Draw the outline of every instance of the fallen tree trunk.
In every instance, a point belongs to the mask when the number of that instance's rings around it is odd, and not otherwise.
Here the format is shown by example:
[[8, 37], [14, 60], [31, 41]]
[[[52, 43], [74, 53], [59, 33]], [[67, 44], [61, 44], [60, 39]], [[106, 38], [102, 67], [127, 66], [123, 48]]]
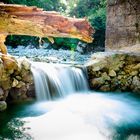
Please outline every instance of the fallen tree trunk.
[[84, 41], [89, 43], [93, 41], [92, 35], [94, 31], [86, 19], [80, 19], [65, 17], [56, 12], [44, 11], [42, 9], [35, 7], [29, 7], [21, 5], [4, 4], [0, 4], [0, 47], [1, 51], [3, 54], [7, 54], [7, 51], [5, 47], [4, 49], [4, 45], [5, 37], [8, 35], [25, 35], [42, 37], [46, 37], [53, 42], [53, 37], [59, 37], [76, 38]]

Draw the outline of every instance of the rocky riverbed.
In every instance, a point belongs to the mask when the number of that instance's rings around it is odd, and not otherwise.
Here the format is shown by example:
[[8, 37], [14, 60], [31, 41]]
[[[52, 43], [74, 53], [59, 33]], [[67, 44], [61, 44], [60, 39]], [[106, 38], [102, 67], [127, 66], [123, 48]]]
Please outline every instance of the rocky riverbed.
[[111, 53], [107, 52], [105, 53], [99, 53], [93, 54], [92, 58], [89, 61], [86, 65], [88, 69], [89, 81], [90, 87], [95, 90], [106, 91], [126, 91], [140, 93], [140, 55], [138, 54], [120, 53]]
[[34, 48], [28, 49], [28, 47], [20, 46], [19, 46], [15, 49], [9, 48], [8, 51], [8, 53], [18, 58], [21, 57], [25, 57], [32, 61], [45, 62], [62, 63], [70, 63], [74, 62], [79, 64], [83, 64], [84, 63], [89, 59], [91, 55], [89, 54], [81, 54], [80, 52], [76, 51], [74, 52], [69, 50], [65, 50], [59, 49], [60, 50], [48, 49], [44, 49], [42, 48], [38, 49]]

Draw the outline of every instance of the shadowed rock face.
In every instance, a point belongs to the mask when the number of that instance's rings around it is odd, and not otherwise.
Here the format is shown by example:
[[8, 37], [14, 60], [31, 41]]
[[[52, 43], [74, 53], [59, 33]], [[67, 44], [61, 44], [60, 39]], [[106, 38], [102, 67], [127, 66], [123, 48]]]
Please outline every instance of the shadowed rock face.
[[[140, 44], [140, 5], [140, 1], [138, 0], [108, 0], [107, 16], [107, 20], [106, 37], [106, 50], [122, 50], [126, 47], [136, 46], [134, 45], [139, 44]], [[135, 48], [134, 50], [136, 50]]]
[[44, 11], [42, 9], [35, 7], [29, 7], [21, 5], [14, 5], [0, 4], [0, 34], [4, 34], [6, 35], [10, 34], [17, 35], [27, 35], [31, 36], [48, 37], [52, 42], [52, 37], [61, 37], [76, 38], [84, 41], [89, 43], [93, 41], [92, 35], [94, 32], [93, 28], [90, 25], [86, 19], [80, 19], [65, 17], [56, 12]]

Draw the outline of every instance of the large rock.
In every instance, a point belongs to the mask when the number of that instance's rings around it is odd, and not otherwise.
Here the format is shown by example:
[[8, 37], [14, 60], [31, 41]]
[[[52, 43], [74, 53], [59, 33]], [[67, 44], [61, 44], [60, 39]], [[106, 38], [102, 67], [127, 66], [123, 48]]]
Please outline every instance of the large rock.
[[[18, 66], [17, 65], [17, 61], [15, 60], [16, 59], [10, 56], [6, 56], [6, 55], [2, 57], [4, 68], [5, 69], [10, 71], [11, 73], [12, 74], [14, 69], [15, 70], [16, 70]], [[12, 72], [11, 72], [11, 71], [12, 71]]]
[[[12, 56], [4, 55], [4, 58], [3, 56], [1, 60], [0, 58], [0, 99], [1, 101], [5, 101], [8, 97], [8, 99], [17, 101], [17, 100], [22, 99], [20, 100], [31, 98], [31, 93], [30, 96], [28, 90], [30, 91], [31, 86], [29, 86], [33, 84], [33, 79], [31, 71], [31, 64], [28, 60], [24, 58], [18, 59], [17, 60], [13, 57]], [[34, 98], [34, 93], [32, 93], [32, 94]], [[8, 101], [10, 100], [6, 100]]]
[[126, 54], [120, 53], [95, 53], [86, 65], [88, 69], [89, 84], [93, 90], [94, 89], [104, 91], [127, 91], [136, 92], [140, 93], [140, 55], [137, 55], [125, 53]]

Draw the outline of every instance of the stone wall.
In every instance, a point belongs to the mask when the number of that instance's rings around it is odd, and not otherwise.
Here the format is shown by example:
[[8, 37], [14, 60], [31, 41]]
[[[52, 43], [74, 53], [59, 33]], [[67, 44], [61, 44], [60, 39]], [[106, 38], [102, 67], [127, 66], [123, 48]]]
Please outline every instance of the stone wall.
[[129, 54], [119, 53], [111, 53], [107, 52], [109, 53], [97, 53], [93, 55], [91, 59], [86, 65], [88, 69], [88, 74], [90, 87], [94, 90], [105, 91], [124, 91], [140, 93], [140, 55]]
[[107, 13], [107, 19], [106, 38], [106, 49], [107, 51], [114, 50], [119, 50], [125, 47], [128, 47], [133, 46], [136, 44], [140, 44], [140, 0], [108, 0]]

